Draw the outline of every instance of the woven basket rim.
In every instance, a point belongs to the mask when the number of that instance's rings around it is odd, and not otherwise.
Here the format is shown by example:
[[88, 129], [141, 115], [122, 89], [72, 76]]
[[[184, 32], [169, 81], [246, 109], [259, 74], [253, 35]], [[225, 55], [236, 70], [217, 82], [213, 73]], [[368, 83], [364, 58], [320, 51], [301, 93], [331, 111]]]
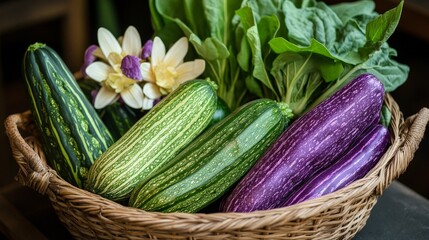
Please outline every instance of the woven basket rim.
[[[188, 233], [193, 232], [236, 230], [243, 231], [277, 226], [294, 221], [310, 218], [327, 211], [334, 206], [341, 206], [352, 198], [375, 196], [382, 194], [383, 190], [405, 170], [411, 160], [423, 136], [429, 117], [429, 109], [423, 108], [416, 114], [404, 120], [402, 113], [391, 95], [387, 93], [385, 102], [392, 113], [392, 119], [389, 129], [391, 133], [391, 145], [375, 167], [363, 178], [337, 191], [318, 198], [309, 200], [287, 207], [243, 213], [226, 213], [222, 212], [206, 213], [170, 213], [150, 212], [122, 205], [85, 190], [75, 187], [58, 176], [55, 171], [47, 164], [43, 153], [40, 149], [40, 145], [32, 134], [24, 139], [20, 131], [27, 128], [30, 121], [30, 112], [11, 115], [6, 120], [5, 125], [15, 159], [20, 167], [17, 178], [22, 183], [46, 195], [54, 202], [63, 197], [69, 202], [76, 201], [72, 206], [67, 205], [62, 207], [75, 208], [84, 212], [102, 216], [114, 225], [118, 222], [131, 222], [144, 227], [148, 230], [164, 230], [168, 229], [177, 233], [184, 232]], [[54, 208], [59, 212], [64, 211], [54, 204]], [[68, 220], [59, 216], [64, 223]], [[39, 163], [30, 163], [30, 157], [34, 161]], [[83, 202], [89, 199], [92, 203]], [[366, 217], [362, 218], [366, 222]]]

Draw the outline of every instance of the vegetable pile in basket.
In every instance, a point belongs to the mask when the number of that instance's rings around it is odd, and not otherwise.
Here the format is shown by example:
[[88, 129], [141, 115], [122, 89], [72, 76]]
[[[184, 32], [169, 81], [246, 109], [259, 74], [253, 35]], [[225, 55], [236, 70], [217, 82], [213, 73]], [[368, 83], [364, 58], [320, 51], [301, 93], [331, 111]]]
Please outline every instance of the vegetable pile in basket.
[[69, 183], [119, 203], [149, 211], [172, 212], [246, 212], [284, 207], [334, 192], [365, 176], [377, 163], [389, 145], [389, 109], [383, 105], [385, 94], [394, 90], [407, 79], [408, 67], [395, 61], [396, 51], [387, 44], [399, 21], [403, 4], [382, 14], [375, 13], [373, 1], [360, 1], [330, 5], [313, 0], [303, 1], [271, 0], [267, 1], [247, 0], [216, 1], [212, 0], [150, 0], [149, 4], [155, 36], [143, 46], [135, 28], [130, 27], [118, 41], [105, 29], [99, 29], [100, 47], [91, 46], [85, 55], [84, 78], [77, 80], [57, 53], [47, 45], [38, 42], [29, 46], [24, 56], [23, 71], [30, 96], [32, 113], [48, 163]]

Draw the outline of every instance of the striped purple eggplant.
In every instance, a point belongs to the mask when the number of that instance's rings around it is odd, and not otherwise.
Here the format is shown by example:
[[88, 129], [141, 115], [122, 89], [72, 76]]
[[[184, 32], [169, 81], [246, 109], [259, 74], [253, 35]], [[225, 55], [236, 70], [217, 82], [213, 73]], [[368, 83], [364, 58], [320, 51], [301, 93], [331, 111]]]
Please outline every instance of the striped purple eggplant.
[[318, 171], [330, 165], [344, 153], [348, 145], [352, 142], [370, 126], [378, 122], [380, 118], [380, 112], [384, 96], [384, 88], [381, 82], [374, 76], [370, 74], [362, 74], [352, 80], [330, 97], [297, 119], [281, 135], [224, 200], [220, 209], [224, 212], [249, 212], [257, 210], [264, 210], [278, 207], [288, 195]]
[[345, 154], [332, 165], [318, 173], [307, 182], [305, 183], [290, 195], [280, 206], [283, 207], [299, 203], [303, 201], [319, 197], [338, 190], [363, 177], [372, 169], [383, 155], [389, 142], [390, 135], [387, 128], [380, 124], [372, 126], [355, 142], [353, 142]]

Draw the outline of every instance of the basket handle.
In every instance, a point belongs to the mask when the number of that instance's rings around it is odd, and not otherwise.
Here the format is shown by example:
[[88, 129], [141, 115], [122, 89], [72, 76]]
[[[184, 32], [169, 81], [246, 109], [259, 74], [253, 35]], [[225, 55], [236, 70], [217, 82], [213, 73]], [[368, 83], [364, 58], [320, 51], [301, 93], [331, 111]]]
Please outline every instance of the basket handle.
[[403, 123], [401, 127], [401, 131], [402, 135], [400, 136], [402, 144], [398, 149], [392, 160], [381, 173], [380, 181], [375, 191], [377, 195], [381, 195], [386, 187], [390, 185], [391, 182], [399, 177], [407, 168], [414, 156], [414, 154], [417, 150], [422, 139], [423, 139], [426, 127], [429, 121], [429, 108], [422, 108], [418, 113], [407, 118]]
[[42, 194], [44, 194], [48, 188], [51, 176], [56, 173], [47, 166], [43, 151], [42, 152], [40, 144], [35, 137], [28, 137], [24, 139], [21, 134], [20, 130], [30, 129], [29, 128], [31, 121], [31, 114], [30, 110], [25, 112], [8, 116], [5, 121], [6, 133], [9, 139], [13, 157], [16, 161], [19, 167], [19, 169], [16, 180], [23, 184], [32, 188]]

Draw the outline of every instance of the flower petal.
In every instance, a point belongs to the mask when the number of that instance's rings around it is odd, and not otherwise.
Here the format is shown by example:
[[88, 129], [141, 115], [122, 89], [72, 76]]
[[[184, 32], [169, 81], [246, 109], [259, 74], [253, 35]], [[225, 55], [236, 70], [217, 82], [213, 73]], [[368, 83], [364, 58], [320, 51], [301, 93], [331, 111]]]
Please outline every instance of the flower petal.
[[81, 72], [82, 72], [84, 77], [88, 76], [87, 75], [85, 71], [88, 66], [96, 60], [96, 56], [93, 54], [96, 49], [98, 49], [98, 46], [94, 45], [90, 45], [85, 51], [84, 56], [84, 62], [82, 66], [81, 67]]
[[119, 43], [112, 33], [106, 29], [102, 27], [98, 29], [98, 34], [97, 32], [99, 45], [104, 55], [107, 59], [109, 57], [110, 53], [114, 52], [115, 53], [121, 54], [122, 50], [122, 49]]
[[124, 36], [122, 44], [122, 49], [126, 55], [130, 55], [138, 57], [142, 47], [141, 39], [139, 33], [135, 27], [133, 26], [129, 26], [126, 30]]
[[96, 109], [100, 109], [103, 108], [108, 105], [114, 101], [117, 95], [115, 92], [110, 89], [105, 87], [101, 87], [98, 93], [95, 98], [94, 102], [94, 106]]
[[165, 46], [161, 39], [159, 37], [155, 37], [153, 43], [152, 47], [151, 60], [152, 65], [155, 66], [159, 65], [163, 60], [165, 56], [165, 50], [166, 52]]
[[186, 56], [188, 49], [188, 41], [186, 37], [182, 37], [169, 49], [164, 58], [163, 62], [168, 66], [175, 67], [182, 63], [185, 56]]
[[146, 98], [145, 97], [143, 101], [142, 108], [143, 110], [147, 110], [151, 109], [154, 105], [154, 103], [155, 99]]
[[108, 77], [109, 73], [113, 71], [113, 70], [110, 65], [106, 64], [106, 63], [98, 61], [91, 63], [85, 70], [86, 74], [92, 79], [100, 82], [106, 80]]
[[104, 56], [103, 52], [102, 52], [100, 47], [96, 47], [98, 48], [94, 50], [93, 55], [97, 58], [103, 59], [102, 60], [107, 62], [107, 60], [106, 56]]
[[204, 72], [205, 68], [205, 61], [200, 59], [196, 59], [196, 60], [183, 63], [176, 70], [177, 72], [176, 87], [182, 83], [186, 81], [191, 80], [196, 78]]
[[142, 59], [146, 59], [150, 57], [152, 51], [153, 41], [149, 39], [144, 45], [142, 49], [141, 59], [142, 57]]
[[129, 106], [133, 108], [138, 109], [142, 108], [143, 101], [144, 97], [142, 89], [139, 85], [135, 84], [130, 87], [126, 89], [121, 92], [121, 96], [125, 103]]
[[114, 67], [115, 66], [119, 66], [121, 63], [122, 59], [122, 55], [121, 55], [117, 53], [113, 52], [109, 54], [108, 59], [109, 64]]
[[155, 78], [154, 73], [153, 73], [151, 64], [147, 62], [145, 62], [140, 65], [141, 75], [142, 73], [142, 79], [146, 81], [153, 82], [155, 81]]
[[99, 47], [95, 45], [91, 45], [85, 50], [84, 57], [84, 65], [88, 66], [90, 64], [95, 61], [96, 57], [93, 53]]
[[156, 84], [150, 83], [146, 83], [143, 88], [143, 91], [144, 95], [152, 99], [156, 99], [160, 97], [161, 97], [161, 93], [159, 88]]

